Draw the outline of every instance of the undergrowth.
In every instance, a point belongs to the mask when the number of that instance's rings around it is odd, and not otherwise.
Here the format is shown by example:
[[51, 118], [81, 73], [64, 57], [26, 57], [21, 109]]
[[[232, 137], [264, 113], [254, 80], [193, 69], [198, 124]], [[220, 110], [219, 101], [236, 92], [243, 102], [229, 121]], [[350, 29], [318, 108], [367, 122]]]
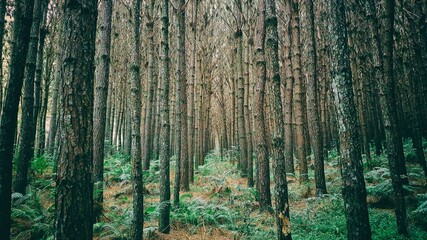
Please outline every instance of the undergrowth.
[[[274, 217], [271, 213], [259, 213], [258, 194], [255, 189], [246, 187], [246, 181], [241, 179], [234, 162], [238, 157], [238, 151], [234, 149], [225, 152], [225, 156], [221, 157], [214, 151], [205, 158], [205, 165], [196, 168], [195, 181], [189, 193], [182, 193], [179, 207], [172, 205], [171, 212], [172, 235], [175, 229], [183, 229], [190, 234], [196, 234], [200, 228], [215, 229], [219, 228], [230, 234], [235, 239], [274, 239], [276, 232]], [[347, 234], [343, 202], [341, 195], [341, 181], [339, 163], [339, 155], [336, 150], [331, 150], [325, 164], [325, 171], [328, 193], [322, 197], [314, 197], [314, 181], [302, 185], [298, 184], [297, 175], [288, 175], [289, 184], [290, 216], [293, 239], [321, 240], [340, 239], [347, 239]], [[14, 193], [12, 212], [13, 226], [12, 239], [53, 239], [55, 177], [53, 159], [48, 156], [42, 156], [33, 160], [31, 166], [31, 183], [26, 196]], [[94, 224], [94, 234], [100, 239], [129, 239], [130, 228], [132, 216], [131, 167], [130, 156], [118, 153], [106, 156], [104, 174], [106, 189], [113, 189], [105, 203], [104, 214], [100, 222]], [[394, 240], [413, 239], [427, 239], [427, 232], [423, 231], [424, 210], [419, 210], [420, 202], [427, 200], [426, 188], [410, 188], [415, 199], [408, 203], [408, 215], [411, 238], [404, 238], [397, 234], [394, 214], [392, 209], [380, 209], [370, 206], [369, 213], [373, 239], [390, 239]], [[159, 200], [159, 160], [153, 160], [149, 171], [144, 171], [144, 182], [147, 189], [144, 206], [145, 218], [144, 231], [151, 237], [157, 228], [160, 207]], [[365, 176], [369, 193], [373, 191], [390, 195], [389, 190], [384, 190], [390, 179], [390, 174], [387, 168], [387, 157], [384, 153], [378, 156], [372, 154], [370, 169], [365, 165]], [[417, 181], [422, 175], [417, 164], [409, 162], [408, 169], [410, 180]], [[404, 142], [405, 155], [409, 161], [414, 153], [410, 140]], [[171, 170], [175, 165], [175, 158], [171, 157]], [[310, 179], [315, 178], [311, 170]]]

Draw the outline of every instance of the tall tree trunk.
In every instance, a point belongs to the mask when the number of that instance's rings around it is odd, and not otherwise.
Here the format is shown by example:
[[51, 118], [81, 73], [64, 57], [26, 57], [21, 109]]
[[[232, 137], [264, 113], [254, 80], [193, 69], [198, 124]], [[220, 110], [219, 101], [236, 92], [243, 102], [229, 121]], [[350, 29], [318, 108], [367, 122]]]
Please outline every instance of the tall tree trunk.
[[[46, 133], [46, 120], [48, 103], [49, 95], [49, 89], [51, 81], [51, 77], [53, 66], [53, 45], [51, 41], [47, 50], [46, 48], [46, 62], [44, 68], [45, 75], [43, 81], [42, 101], [40, 111], [39, 117], [37, 125], [36, 146], [36, 151], [37, 156], [41, 156], [45, 153]], [[43, 58], [42, 60], [37, 63], [39, 64], [43, 64]], [[44, 70], [40, 70], [40, 76], [42, 71]]]
[[243, 23], [242, 8], [242, 0], [236, 0], [237, 8], [236, 12], [237, 22], [237, 30], [235, 36], [237, 43], [237, 77], [238, 97], [237, 101], [238, 113], [239, 140], [239, 144], [241, 164], [241, 172], [243, 177], [247, 177], [248, 157], [248, 152], [246, 134], [246, 130], [244, 110], [244, 87], [243, 64], [243, 36], [242, 27]]
[[[44, 150], [45, 134], [45, 117], [44, 112], [42, 108], [43, 100], [44, 100], [42, 94], [44, 90], [42, 92], [42, 84], [43, 70], [45, 57], [44, 57], [46, 38], [49, 30], [46, 24], [47, 20], [47, 12], [49, 1], [42, 1], [42, 20], [40, 28], [39, 41], [37, 53], [37, 58], [35, 74], [34, 85], [34, 105], [33, 112], [35, 135], [35, 140], [34, 153], [36, 156], [40, 156]], [[51, 68], [52, 64], [51, 57], [52, 48], [52, 44], [50, 44], [48, 49], [46, 49], [46, 68]], [[45, 75], [49, 75], [48, 80], [44, 84], [50, 86], [50, 69], [45, 69], [49, 72]], [[41, 117], [40, 114], [44, 114]]]
[[[5, 24], [6, 4], [6, 0], [0, 0], [0, 46], [2, 46], [0, 50], [0, 59], [3, 59], [3, 45], [5, 29]], [[4, 60], [0, 61], [0, 114], [2, 113], [3, 99], [3, 61]]]
[[25, 61], [27, 53], [33, 14], [33, 8], [34, 0], [16, 0], [15, 4], [13, 33], [13, 37], [10, 61], [8, 86], [5, 94], [6, 97], [1, 117], [0, 126], [0, 206], [0, 235], [6, 239], [10, 239], [11, 211], [11, 196], [12, 174], [12, 166], [13, 152], [17, 126], [18, 109], [24, 77]]
[[[100, 2], [98, 11], [99, 13], [98, 20], [99, 18], [99, 32], [98, 32], [100, 41], [98, 45], [98, 63], [95, 79], [94, 105], [93, 128], [93, 172], [94, 194], [94, 201], [98, 208], [102, 206], [103, 200], [103, 194], [104, 182], [103, 177], [105, 140], [106, 120], [108, 87], [110, 67], [110, 56], [112, 21], [112, 0], [102, 0]], [[96, 219], [101, 212], [95, 212], [95, 217]]]
[[196, 70], [196, 64], [197, 42], [197, 34], [198, 12], [198, 1], [194, 0], [192, 5], [193, 11], [192, 27], [193, 37], [191, 58], [192, 58], [191, 72], [191, 76], [189, 80], [188, 95], [189, 102], [188, 105], [188, 147], [189, 169], [189, 174], [190, 182], [194, 182], [194, 169], [195, 137], [194, 139], [195, 132], [194, 128], [195, 122], [194, 120], [195, 116], [195, 92]]
[[19, 140], [19, 146], [17, 154], [17, 172], [15, 182], [15, 191], [20, 193], [25, 194], [28, 181], [28, 172], [31, 161], [34, 155], [34, 147], [36, 128], [35, 124], [37, 119], [34, 115], [34, 85], [37, 56], [40, 28], [43, 16], [45, 16], [43, 6], [47, 11], [47, 4], [42, 4], [42, 0], [35, 0], [34, 2], [33, 21], [31, 29], [30, 38], [28, 49], [28, 53], [26, 59], [24, 79], [24, 93], [22, 107], [21, 122]]
[[275, 208], [277, 232], [277, 240], [288, 240], [292, 239], [290, 226], [289, 213], [288, 189], [286, 176], [284, 146], [284, 120], [282, 108], [281, 87], [280, 71], [279, 67], [278, 38], [276, 8], [276, 4], [274, 0], [266, 0], [266, 7], [265, 18], [266, 38], [265, 49], [268, 69], [270, 69], [269, 78], [272, 82], [271, 83], [273, 110], [273, 114], [274, 121], [272, 141], [272, 150], [273, 168], [275, 187], [274, 191], [275, 199]]
[[320, 126], [319, 109], [318, 105], [319, 99], [317, 95], [318, 87], [317, 64], [317, 51], [315, 35], [313, 0], [301, 0], [300, 5], [301, 31], [302, 35], [301, 39], [304, 71], [307, 84], [307, 97], [306, 99], [307, 103], [308, 125], [310, 134], [309, 134], [314, 155], [315, 180], [316, 188], [316, 195], [326, 194], [326, 183], [324, 169], [323, 138]]
[[406, 214], [406, 209], [401, 175], [406, 175], [406, 168], [402, 169], [405, 165], [405, 161], [403, 152], [403, 148], [400, 130], [398, 126], [397, 111], [395, 95], [395, 85], [393, 59], [393, 45], [394, 23], [394, 14], [395, 0], [383, 0], [381, 6], [383, 15], [381, 18], [381, 36], [382, 38], [381, 47], [383, 55], [384, 71], [384, 76], [380, 80], [379, 84], [380, 96], [380, 101], [384, 126], [386, 141], [388, 159], [395, 199], [395, 209], [398, 231], [400, 234], [407, 235], [408, 233]]
[[286, 87], [285, 92], [284, 105], [284, 112], [285, 116], [284, 123], [285, 125], [284, 130], [285, 158], [286, 164], [285, 168], [288, 173], [294, 173], [293, 147], [293, 130], [292, 126], [293, 110], [293, 97], [294, 79], [292, 73], [291, 48], [292, 41], [291, 28], [291, 21], [290, 19], [292, 15], [291, 4], [292, 0], [286, 0], [285, 3], [285, 15], [288, 20], [285, 26], [284, 43], [285, 67]]
[[170, 148], [169, 133], [170, 135], [169, 102], [170, 70], [169, 66], [170, 62], [169, 53], [169, 33], [168, 29], [169, 25], [169, 19], [168, 15], [169, 11], [168, 0], [164, 0], [162, 3], [162, 13], [161, 17], [162, 25], [161, 52], [162, 62], [161, 71], [161, 81], [160, 85], [161, 89], [160, 93], [161, 105], [161, 122], [160, 145], [160, 202], [161, 206], [159, 209], [159, 231], [163, 233], [169, 233], [170, 229], [170, 174], [169, 170]]
[[249, 21], [250, 21], [249, 8], [250, 10], [249, 1], [246, 1], [246, 16], [248, 19], [245, 26], [247, 33], [247, 37], [245, 46], [246, 50], [245, 70], [244, 85], [245, 97], [244, 102], [245, 100], [244, 107], [245, 121], [246, 125], [245, 127], [246, 131], [247, 147], [248, 162], [247, 166], [248, 180], [248, 187], [254, 187], [253, 168], [253, 149], [252, 130], [252, 126], [250, 106], [250, 82], [250, 64], [251, 58], [250, 54], [252, 49], [252, 44], [251, 42], [252, 38], [251, 27]]
[[66, 0], [62, 7], [63, 14], [61, 23], [60, 46], [62, 46], [59, 65], [61, 69], [61, 107], [59, 153], [57, 172], [55, 202], [56, 209], [55, 224], [55, 239], [74, 239], [77, 235], [81, 239], [92, 239], [93, 232], [92, 227], [93, 217], [92, 146], [93, 135], [92, 131], [93, 115], [93, 98], [94, 64], [97, 6], [97, 0], [79, 1]]
[[58, 126], [58, 118], [59, 120], [58, 114], [59, 92], [59, 88], [61, 81], [61, 69], [59, 65], [58, 64], [60, 60], [60, 56], [58, 50], [55, 49], [55, 58], [57, 65], [55, 69], [55, 74], [52, 92], [52, 108], [51, 112], [50, 125], [48, 137], [47, 147], [47, 153], [52, 155], [54, 153], [55, 147], [56, 141], [55, 143], [55, 138], [57, 134]]
[[133, 197], [133, 216], [131, 228], [131, 235], [133, 240], [141, 240], [143, 237], [143, 214], [144, 216], [143, 207], [143, 181], [142, 170], [141, 147], [141, 135], [140, 131], [141, 121], [141, 93], [140, 68], [141, 64], [140, 63], [140, 28], [141, 22], [140, 18], [141, 0], [134, 0], [132, 8], [133, 24], [133, 34], [132, 43], [133, 49], [131, 59], [131, 67], [130, 71], [131, 77], [130, 95], [131, 107], [131, 133], [132, 137], [131, 144], [132, 175]]
[[264, 106], [265, 102], [265, 88], [267, 80], [266, 77], [266, 65], [264, 45], [266, 31], [265, 28], [265, 5], [264, 0], [260, 0], [258, 8], [258, 21], [256, 33], [255, 48], [255, 53], [257, 73], [257, 78], [258, 78], [256, 87], [254, 103], [254, 121], [256, 133], [255, 136], [256, 147], [257, 165], [259, 168], [259, 172], [257, 182], [257, 188], [259, 192], [260, 211], [267, 211], [271, 209], [270, 177], [269, 160], [267, 137], [266, 119]]
[[291, 42], [292, 50], [292, 68], [294, 80], [294, 88], [293, 105], [295, 112], [295, 122], [296, 122], [294, 134], [296, 147], [296, 154], [300, 164], [299, 163], [300, 182], [308, 182], [308, 177], [307, 156], [305, 142], [306, 144], [306, 136], [304, 128], [304, 114], [305, 114], [303, 105], [304, 105], [304, 95], [302, 78], [301, 74], [300, 37], [300, 28], [299, 9], [299, 5], [298, 0], [292, 0], [291, 17], [291, 32], [292, 44]]
[[186, 22], [185, 24], [186, 16], [186, 0], [179, 0], [178, 5], [178, 12], [177, 16], [178, 24], [178, 32], [177, 36], [178, 44], [178, 71], [177, 71], [180, 84], [179, 113], [181, 117], [181, 144], [179, 147], [181, 148], [180, 175], [180, 189], [184, 191], [190, 191], [189, 182], [189, 170], [188, 147], [188, 138], [187, 103], [187, 82], [186, 59]]
[[148, 63], [149, 67], [148, 74], [148, 88], [146, 106], [145, 130], [144, 147], [144, 152], [143, 169], [148, 170], [150, 166], [150, 163], [152, 155], [152, 143], [153, 139], [152, 124], [154, 105], [154, 88], [156, 80], [155, 75], [154, 60], [155, 62], [154, 49], [154, 9], [155, 1], [151, 0], [148, 4], [148, 21], [146, 25], [147, 26], [148, 42]]
[[332, 26], [332, 34], [331, 38], [333, 55], [332, 54], [333, 69], [333, 89], [335, 98], [335, 102], [338, 110], [340, 149], [341, 172], [343, 182], [342, 187], [342, 191], [345, 207], [345, 212], [347, 227], [347, 237], [351, 240], [367, 240], [371, 239], [371, 234], [366, 197], [367, 196], [363, 174], [361, 150], [359, 131], [359, 126], [352, 88], [352, 79], [350, 67], [348, 40], [346, 26], [345, 9], [345, 5], [344, 1], [338, 0], [333, 0], [332, 5], [330, 23]]
[[[44, 51], [46, 36], [48, 34], [48, 30], [46, 25], [47, 19], [47, 13], [49, 1], [45, 0], [42, 0], [41, 11], [41, 20], [39, 34], [39, 41], [38, 45], [36, 65], [34, 81], [34, 98], [33, 115], [34, 123], [33, 121], [35, 132], [35, 140], [37, 136], [37, 123], [39, 118], [39, 114], [41, 110], [42, 96], [41, 94], [42, 92], [41, 84], [42, 80], [43, 69], [44, 55]], [[37, 145], [35, 145], [35, 150], [37, 149]]]

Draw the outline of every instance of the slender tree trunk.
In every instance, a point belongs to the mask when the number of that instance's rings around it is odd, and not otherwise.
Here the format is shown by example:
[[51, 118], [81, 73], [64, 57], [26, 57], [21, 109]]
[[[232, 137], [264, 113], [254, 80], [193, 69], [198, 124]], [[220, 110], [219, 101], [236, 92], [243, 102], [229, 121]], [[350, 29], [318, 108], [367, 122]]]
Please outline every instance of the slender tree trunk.
[[[46, 62], [44, 67], [45, 69], [45, 74], [43, 84], [42, 100], [39, 117], [37, 125], [37, 131], [36, 140], [37, 138], [36, 145], [36, 153], [38, 157], [45, 153], [46, 131], [46, 120], [48, 103], [49, 95], [49, 89], [51, 81], [51, 76], [53, 65], [53, 47], [50, 41], [49, 47], [46, 51]], [[42, 65], [43, 69], [43, 59], [37, 63]], [[40, 70], [40, 75], [44, 71]]]
[[35, 129], [36, 125], [35, 124], [36, 120], [34, 114], [34, 85], [38, 46], [40, 27], [42, 20], [42, 16], [45, 16], [42, 11], [42, 0], [35, 0], [34, 2], [33, 21], [31, 29], [30, 38], [28, 49], [28, 53], [26, 59], [23, 90], [24, 89], [22, 108], [21, 122], [19, 140], [19, 146], [17, 154], [17, 173], [15, 181], [15, 191], [20, 193], [25, 194], [28, 181], [28, 172], [31, 161], [34, 155]]
[[180, 175], [180, 189], [184, 191], [190, 191], [189, 182], [189, 170], [188, 147], [188, 125], [187, 116], [188, 112], [187, 103], [187, 82], [186, 59], [186, 26], [185, 22], [186, 18], [186, 0], [179, 0], [178, 5], [178, 10], [177, 14], [178, 26], [177, 32], [178, 32], [177, 38], [178, 46], [178, 71], [177, 71], [180, 84], [180, 92], [178, 101], [180, 101], [179, 108], [178, 110], [181, 117], [181, 143], [179, 147], [181, 148]]
[[61, 107], [59, 153], [57, 172], [55, 202], [56, 209], [55, 224], [55, 239], [74, 239], [77, 235], [81, 239], [92, 239], [93, 232], [92, 227], [93, 217], [92, 146], [93, 135], [92, 131], [93, 115], [93, 92], [95, 43], [97, 12], [97, 0], [91, 0], [83, 2], [66, 0], [63, 5], [63, 14], [61, 23], [60, 46], [62, 46], [59, 65], [61, 70]]
[[132, 174], [133, 198], [133, 216], [131, 228], [131, 235], [133, 240], [141, 240], [143, 236], [143, 189], [142, 162], [141, 153], [141, 135], [140, 131], [141, 121], [141, 93], [140, 68], [140, 28], [141, 22], [140, 18], [141, 0], [134, 0], [132, 8], [133, 24], [133, 34], [132, 43], [133, 49], [131, 59], [131, 67], [130, 71], [131, 77], [130, 95], [131, 107], [131, 131], [132, 135], [131, 146]]
[[[248, 180], [248, 187], [254, 187], [253, 168], [253, 149], [252, 130], [251, 113], [249, 105], [250, 101], [250, 65], [251, 58], [250, 55], [252, 48], [252, 44], [250, 40], [252, 36], [250, 22], [246, 22], [245, 26], [247, 33], [246, 32], [247, 37], [245, 46], [246, 54], [245, 64], [244, 83], [244, 89], [245, 93], [244, 105], [245, 123], [247, 147], [248, 162], [247, 166]], [[249, 4], [251, 4], [247, 0], [245, 5], [246, 11], [246, 17], [250, 19], [249, 11], [250, 7]]]
[[[0, 46], [2, 46], [0, 50], [0, 59], [3, 59], [3, 45], [5, 29], [5, 24], [6, 4], [6, 0], [0, 0]], [[3, 61], [0, 61], [0, 114], [2, 113], [3, 99]]]
[[395, 85], [393, 59], [393, 45], [394, 23], [394, 14], [395, 0], [384, 0], [380, 6], [383, 10], [383, 15], [381, 18], [381, 34], [382, 40], [381, 47], [383, 55], [384, 67], [384, 75], [379, 84], [380, 96], [380, 101], [385, 133], [388, 159], [395, 199], [395, 209], [398, 231], [400, 234], [407, 235], [408, 233], [406, 214], [406, 209], [401, 175], [406, 175], [406, 168], [402, 169], [405, 165], [405, 161], [403, 151], [402, 141], [398, 125], [396, 101], [395, 96]]
[[[57, 134], [58, 126], [58, 110], [59, 92], [59, 88], [61, 81], [61, 68], [57, 65], [55, 71], [55, 77], [53, 85], [52, 94], [52, 108], [51, 112], [50, 125], [48, 137], [47, 148], [47, 153], [52, 155], [54, 153], [55, 147], [56, 141], [55, 143], [55, 138]], [[56, 52], [60, 50], [55, 50], [55, 54], [56, 62], [57, 64], [60, 60], [60, 57], [58, 52]]]
[[258, 17], [258, 21], [256, 33], [255, 48], [255, 52], [257, 72], [257, 77], [258, 79], [255, 93], [254, 116], [254, 121], [256, 132], [255, 136], [257, 161], [259, 169], [259, 173], [257, 181], [257, 187], [259, 191], [259, 195], [260, 211], [269, 211], [271, 207], [270, 179], [269, 156], [268, 148], [264, 105], [265, 101], [266, 70], [266, 65], [264, 45], [266, 31], [265, 28], [265, 5], [264, 0], [259, 1]]
[[[94, 105], [93, 130], [93, 167], [94, 197], [94, 201], [98, 208], [103, 209], [101, 208], [103, 201], [103, 193], [104, 183], [103, 178], [105, 139], [108, 86], [110, 67], [110, 60], [112, 13], [112, 0], [101, 0], [99, 6], [99, 17], [98, 15], [99, 23], [99, 32], [98, 32], [100, 41], [98, 45], [98, 63], [95, 79]], [[95, 217], [96, 219], [101, 212], [95, 212]]]
[[304, 127], [304, 110], [303, 106], [305, 103], [303, 102], [304, 98], [303, 96], [305, 93], [303, 90], [303, 86], [301, 72], [300, 39], [300, 30], [299, 23], [300, 25], [299, 14], [299, 7], [298, 0], [292, 0], [291, 17], [292, 59], [292, 68], [294, 80], [294, 88], [293, 105], [295, 112], [293, 115], [296, 123], [294, 132], [296, 148], [296, 153], [299, 163], [300, 182], [308, 182], [308, 177], [307, 156], [305, 143], [306, 143]]
[[273, 168], [275, 187], [274, 191], [275, 199], [275, 208], [277, 232], [277, 240], [292, 240], [289, 216], [289, 212], [288, 189], [286, 176], [284, 146], [284, 120], [282, 108], [280, 69], [279, 69], [278, 38], [276, 8], [276, 4], [274, 0], [266, 0], [266, 15], [265, 19], [266, 37], [265, 49], [267, 60], [267, 65], [270, 70], [271, 88], [273, 96], [273, 114], [274, 121], [272, 141], [272, 150]]
[[[35, 138], [36, 140], [37, 131], [37, 123], [41, 109], [41, 103], [42, 99], [41, 92], [42, 92], [41, 85], [43, 71], [44, 51], [46, 36], [48, 34], [48, 30], [46, 25], [47, 17], [47, 13], [49, 1], [45, 0], [42, 0], [41, 7], [41, 17], [40, 15], [41, 20], [39, 32], [39, 40], [36, 60], [36, 64], [34, 82], [34, 98], [33, 115], [34, 123], [33, 121]], [[36, 151], [37, 146], [36, 144], [35, 149]]]
[[155, 1], [151, 0], [148, 4], [148, 20], [147, 24], [148, 44], [148, 63], [149, 67], [148, 74], [148, 88], [146, 106], [145, 130], [144, 149], [143, 153], [144, 153], [143, 169], [148, 170], [150, 166], [150, 163], [152, 155], [152, 143], [153, 139], [152, 124], [154, 105], [154, 88], [156, 80], [155, 75], [154, 60], [155, 62], [154, 49], [154, 9]]
[[189, 101], [188, 108], [188, 147], [189, 169], [189, 174], [190, 182], [194, 182], [194, 164], [195, 140], [194, 136], [195, 134], [194, 127], [195, 123], [194, 119], [195, 113], [195, 92], [196, 70], [196, 64], [197, 42], [197, 33], [198, 11], [198, 1], [194, 0], [192, 5], [193, 11], [192, 27], [193, 37], [191, 59], [192, 57], [191, 76], [189, 81], [188, 92], [188, 97]]
[[237, 20], [237, 30], [235, 36], [237, 43], [237, 77], [238, 97], [237, 101], [238, 113], [239, 140], [239, 144], [241, 164], [241, 172], [243, 177], [247, 177], [248, 159], [248, 152], [246, 134], [246, 130], [244, 110], [244, 87], [243, 64], [243, 36], [242, 27], [243, 23], [242, 10], [242, 0], [236, 0], [237, 8], [236, 12]]
[[332, 34], [331, 38], [333, 55], [332, 53], [333, 71], [333, 87], [336, 105], [338, 109], [340, 148], [341, 173], [343, 182], [342, 191], [345, 207], [345, 212], [347, 227], [347, 237], [351, 240], [367, 240], [371, 239], [371, 234], [366, 197], [367, 196], [363, 174], [361, 150], [359, 131], [359, 126], [352, 88], [352, 79], [350, 67], [349, 52], [347, 37], [345, 11], [345, 2], [340, 0], [333, 0], [332, 5], [330, 22], [332, 26]]
[[24, 75], [25, 61], [28, 49], [28, 45], [30, 38], [30, 33], [32, 21], [34, 0], [16, 0], [15, 4], [13, 34], [13, 43], [11, 51], [8, 86], [6, 90], [6, 97], [1, 117], [0, 128], [0, 206], [0, 235], [6, 239], [10, 239], [11, 211], [11, 196], [12, 174], [12, 166], [13, 152], [17, 126], [18, 108], [21, 91], [24, 79]]
[[307, 83], [307, 106], [309, 134], [314, 155], [315, 180], [316, 188], [316, 195], [326, 194], [326, 183], [324, 169], [323, 138], [320, 126], [319, 109], [318, 105], [319, 99], [317, 95], [318, 86], [317, 65], [317, 49], [315, 37], [314, 15], [313, 2], [312, 0], [302, 0], [300, 3], [300, 12], [302, 35], [302, 50], [304, 71]]
[[170, 229], [170, 174], [169, 170], [170, 148], [169, 136], [170, 132], [169, 113], [169, 97], [170, 75], [170, 70], [169, 66], [170, 62], [169, 53], [169, 33], [168, 29], [169, 25], [169, 19], [168, 15], [169, 11], [168, 0], [164, 0], [162, 3], [162, 13], [161, 17], [162, 25], [161, 51], [162, 63], [161, 81], [160, 85], [161, 89], [160, 93], [161, 105], [161, 122], [160, 145], [160, 202], [161, 206], [159, 209], [159, 231], [163, 233], [169, 233]]

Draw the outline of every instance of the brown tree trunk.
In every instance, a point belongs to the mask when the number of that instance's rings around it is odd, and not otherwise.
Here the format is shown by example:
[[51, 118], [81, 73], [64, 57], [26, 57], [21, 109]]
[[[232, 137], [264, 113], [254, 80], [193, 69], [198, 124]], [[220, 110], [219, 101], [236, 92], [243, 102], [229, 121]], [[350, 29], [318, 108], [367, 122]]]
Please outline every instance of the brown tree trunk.
[[28, 49], [28, 45], [30, 38], [30, 33], [32, 21], [34, 0], [16, 0], [15, 4], [13, 34], [13, 40], [14, 44], [12, 45], [10, 61], [8, 86], [5, 93], [6, 97], [1, 117], [0, 126], [0, 206], [0, 235], [6, 239], [10, 239], [10, 231], [11, 197], [12, 175], [12, 166], [13, 152], [17, 126], [18, 109], [24, 77], [25, 61]]
[[405, 163], [403, 151], [402, 141], [398, 124], [396, 104], [395, 93], [395, 84], [393, 67], [393, 44], [394, 22], [394, 14], [395, 0], [383, 0], [381, 7], [383, 16], [381, 16], [381, 36], [382, 38], [381, 47], [383, 55], [382, 55], [384, 63], [384, 75], [379, 84], [380, 96], [380, 101], [385, 132], [388, 159], [395, 199], [395, 209], [398, 231], [400, 234], [407, 235], [408, 233], [406, 214], [406, 209], [401, 176], [407, 176], [406, 172]]
[[317, 93], [318, 88], [317, 63], [317, 50], [315, 37], [313, 0], [302, 0], [300, 6], [300, 11], [302, 35], [302, 56], [305, 76], [307, 83], [307, 106], [309, 134], [314, 155], [315, 180], [316, 188], [316, 195], [326, 194], [326, 183], [324, 169], [323, 139], [320, 125], [319, 110], [318, 104], [319, 100]]
[[177, 16], [178, 24], [178, 33], [177, 37], [178, 45], [178, 71], [177, 71], [179, 79], [180, 85], [180, 92], [179, 96], [180, 106], [178, 111], [181, 117], [181, 145], [179, 146], [181, 149], [180, 176], [180, 189], [184, 191], [190, 191], [189, 182], [189, 170], [188, 147], [188, 139], [187, 102], [187, 82], [186, 59], [186, 26], [185, 22], [186, 16], [186, 0], [179, 0], [178, 7], [178, 12]]
[[278, 240], [292, 240], [291, 233], [289, 215], [289, 210], [288, 189], [286, 176], [284, 146], [284, 120], [282, 108], [282, 101], [280, 88], [281, 84], [279, 65], [278, 40], [276, 8], [276, 4], [274, 0], [266, 0], [266, 15], [265, 19], [266, 37], [265, 49], [268, 69], [270, 69], [269, 78], [272, 82], [271, 83], [273, 110], [273, 114], [274, 122], [272, 140], [272, 151], [273, 169], [275, 186], [274, 190], [275, 200], [275, 208], [277, 232], [276, 236]]
[[168, 29], [169, 25], [169, 19], [168, 15], [169, 11], [168, 0], [164, 0], [162, 3], [162, 12], [161, 16], [162, 26], [161, 51], [162, 64], [161, 69], [161, 83], [159, 84], [161, 91], [160, 90], [161, 107], [161, 119], [160, 148], [160, 153], [159, 157], [160, 161], [160, 202], [161, 206], [159, 209], [159, 231], [162, 233], [169, 233], [170, 229], [170, 174], [169, 170], [170, 148], [169, 134], [170, 136], [169, 109], [169, 97], [170, 75], [170, 70], [169, 65], [170, 61], [169, 54], [169, 33]]
[[256, 33], [255, 48], [255, 53], [257, 73], [257, 77], [258, 79], [256, 87], [254, 103], [254, 123], [256, 131], [255, 137], [256, 147], [257, 165], [259, 168], [257, 183], [257, 188], [259, 191], [259, 195], [260, 211], [267, 211], [271, 209], [270, 177], [269, 160], [269, 156], [267, 138], [264, 103], [265, 103], [265, 88], [267, 80], [266, 73], [266, 65], [264, 45], [266, 31], [265, 28], [265, 5], [263, 0], [259, 1], [258, 17], [258, 21]]
[[367, 196], [363, 174], [362, 160], [359, 133], [359, 126], [352, 88], [352, 79], [350, 67], [349, 52], [347, 38], [345, 11], [345, 5], [344, 1], [338, 0], [333, 0], [332, 5], [330, 22], [332, 26], [331, 40], [333, 53], [330, 60], [337, 64], [333, 64], [333, 88], [336, 104], [338, 109], [340, 148], [341, 171], [343, 183], [342, 186], [342, 191], [345, 207], [345, 212], [347, 227], [347, 237], [351, 240], [367, 240], [371, 239], [371, 234], [366, 197]]
[[[105, 140], [106, 120], [108, 89], [110, 66], [111, 27], [112, 23], [112, 10], [113, 6], [112, 0], [101, 0], [98, 9], [99, 14], [98, 18], [99, 28], [98, 36], [100, 41], [98, 45], [97, 55], [99, 64], [98, 63], [95, 79], [94, 105], [93, 128], [93, 172], [94, 194], [94, 200], [99, 210], [102, 209], [103, 197], [104, 182], [103, 177]], [[95, 217], [96, 219], [101, 212], [95, 212]]]
[[[4, 36], [5, 30], [5, 24], [6, 4], [6, 0], [1, 0], [0, 3], [0, 46], [3, 46]], [[0, 61], [0, 114], [2, 113], [3, 99], [3, 61]], [[0, 59], [3, 59], [3, 47], [0, 50]]]
[[235, 36], [237, 43], [237, 79], [238, 97], [237, 101], [238, 113], [239, 142], [239, 146], [241, 163], [241, 174], [243, 177], [247, 177], [248, 157], [248, 153], [246, 133], [245, 117], [244, 112], [244, 87], [243, 64], [243, 36], [242, 27], [243, 23], [242, 10], [242, 0], [237, 0], [236, 2], [237, 8], [236, 12], [237, 22], [237, 28]]
[[59, 154], [57, 172], [55, 202], [56, 209], [55, 224], [55, 239], [74, 239], [77, 235], [81, 239], [92, 239], [93, 208], [92, 155], [93, 96], [94, 64], [97, 5], [97, 0], [84, 1], [86, 2], [76, 1], [65, 1], [62, 7], [63, 14], [61, 23], [60, 46], [62, 46], [59, 63], [62, 83], [61, 85], [60, 124]]
[[304, 97], [305, 93], [301, 74], [300, 35], [300, 30], [299, 23], [300, 25], [299, 14], [299, 4], [297, 0], [292, 0], [291, 29], [292, 45], [292, 68], [294, 80], [294, 88], [293, 105], [295, 112], [295, 128], [294, 133], [296, 154], [300, 164], [299, 163], [300, 182], [308, 182], [308, 168], [307, 164], [306, 141], [306, 136], [304, 128], [304, 114], [306, 114], [304, 110], [305, 103], [304, 102]]
[[130, 93], [131, 123], [131, 131], [132, 139], [131, 144], [132, 176], [133, 198], [133, 215], [131, 229], [131, 235], [133, 240], [141, 240], [143, 237], [143, 224], [144, 220], [143, 218], [144, 214], [143, 209], [143, 178], [142, 173], [141, 138], [140, 128], [141, 126], [141, 93], [140, 68], [140, 27], [141, 23], [140, 18], [141, 0], [134, 0], [132, 8], [133, 24], [133, 34], [132, 43], [133, 49], [131, 59], [131, 67], [130, 71], [131, 79]]
[[150, 166], [150, 163], [152, 155], [152, 145], [153, 139], [152, 124], [154, 105], [154, 87], [156, 83], [154, 63], [155, 59], [154, 33], [154, 9], [155, 1], [151, 0], [147, 3], [148, 11], [148, 21], [146, 25], [147, 26], [148, 42], [148, 68], [149, 66], [148, 75], [148, 88], [146, 106], [146, 113], [145, 124], [144, 152], [143, 169], [148, 170]]
[[28, 181], [28, 172], [31, 161], [34, 155], [34, 148], [37, 116], [34, 116], [34, 84], [37, 59], [37, 54], [39, 39], [40, 28], [43, 16], [45, 16], [43, 6], [47, 10], [47, 4], [42, 4], [42, 0], [35, 0], [34, 2], [33, 21], [31, 29], [30, 38], [28, 49], [28, 53], [26, 59], [23, 90], [24, 90], [22, 109], [21, 122], [19, 140], [19, 146], [17, 154], [17, 172], [15, 182], [15, 191], [20, 193], [25, 194]]

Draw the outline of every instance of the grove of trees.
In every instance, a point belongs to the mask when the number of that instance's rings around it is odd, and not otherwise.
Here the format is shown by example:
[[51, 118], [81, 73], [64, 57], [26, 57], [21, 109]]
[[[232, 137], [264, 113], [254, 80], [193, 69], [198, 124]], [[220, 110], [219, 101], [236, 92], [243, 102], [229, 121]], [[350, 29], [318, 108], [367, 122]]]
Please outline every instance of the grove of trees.
[[[161, 0], [0, 0], [0, 239], [184, 239], [182, 231], [199, 239], [207, 239], [199, 233], [209, 225], [213, 240], [217, 229], [227, 237], [217, 239], [326, 239], [332, 237], [358, 240], [379, 239], [419, 239], [427, 236], [427, 166], [425, 156], [427, 149], [427, 0]], [[322, 207], [322, 201], [338, 201], [338, 210], [323, 220], [336, 229], [323, 231], [318, 222], [309, 226], [309, 220], [322, 216], [321, 211], [335, 206]], [[376, 220], [385, 213], [386, 208], [393, 221], [391, 233]], [[320, 237], [313, 229], [331, 235]], [[319, 204], [315, 210], [307, 206], [314, 202]], [[334, 225], [334, 215], [343, 217]]]

